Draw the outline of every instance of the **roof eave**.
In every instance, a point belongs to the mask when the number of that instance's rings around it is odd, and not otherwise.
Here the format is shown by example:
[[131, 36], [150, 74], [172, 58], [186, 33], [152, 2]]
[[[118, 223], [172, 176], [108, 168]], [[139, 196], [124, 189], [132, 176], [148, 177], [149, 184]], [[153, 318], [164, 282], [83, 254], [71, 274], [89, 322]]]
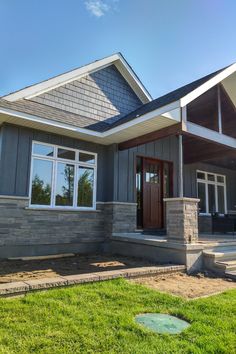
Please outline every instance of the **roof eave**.
[[[32, 123], [45, 128], [50, 127], [50, 129], [60, 130], [60, 133], [65, 132], [65, 136], [69, 132], [73, 134], [73, 136], [82, 139], [86, 140], [88, 138], [90, 140], [94, 139], [94, 142], [104, 144], [120, 142], [120, 136], [118, 141], [116, 141], [116, 135], [121, 133], [126, 132], [130, 129], [135, 129], [135, 125], [140, 127], [140, 124], [145, 124], [149, 121], [155, 122], [155, 120], [158, 116], [162, 116], [164, 120], [165, 118], [171, 124], [180, 121], [180, 114], [178, 119], [174, 118], [176, 117], [166, 116], [165, 117], [165, 113], [179, 108], [179, 102], [177, 101], [167, 105], [159, 108], [151, 112], [149, 112], [130, 121], [108, 130], [103, 132], [98, 132], [90, 129], [78, 127], [58, 122], [44, 118], [22, 112], [20, 112], [6, 108], [0, 108], [0, 114], [11, 117], [20, 118], [18, 123], [20, 126], [21, 120], [25, 122], [24, 126], [27, 126], [27, 122]], [[142, 130], [140, 134], [142, 136]], [[155, 128], [155, 123], [153, 127]]]
[[185, 106], [213, 87], [229, 76], [233, 74], [236, 70], [236, 63], [234, 63], [218, 74], [217, 74], [206, 82], [180, 99], [180, 106], [183, 107]]

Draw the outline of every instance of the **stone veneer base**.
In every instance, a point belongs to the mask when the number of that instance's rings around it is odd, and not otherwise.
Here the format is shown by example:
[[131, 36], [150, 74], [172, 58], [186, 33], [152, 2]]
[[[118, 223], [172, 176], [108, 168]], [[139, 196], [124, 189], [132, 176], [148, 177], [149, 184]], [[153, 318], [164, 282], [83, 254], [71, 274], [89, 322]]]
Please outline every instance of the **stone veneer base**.
[[29, 199], [25, 197], [0, 196], [0, 258], [47, 255], [61, 253], [76, 253], [81, 254], [90, 253], [101, 253], [106, 242], [113, 232], [119, 232], [125, 229], [132, 231], [136, 228], [136, 204], [115, 202], [105, 203], [97, 203], [97, 210], [83, 210], [83, 211], [55, 209], [40, 209], [28, 208], [29, 203]]

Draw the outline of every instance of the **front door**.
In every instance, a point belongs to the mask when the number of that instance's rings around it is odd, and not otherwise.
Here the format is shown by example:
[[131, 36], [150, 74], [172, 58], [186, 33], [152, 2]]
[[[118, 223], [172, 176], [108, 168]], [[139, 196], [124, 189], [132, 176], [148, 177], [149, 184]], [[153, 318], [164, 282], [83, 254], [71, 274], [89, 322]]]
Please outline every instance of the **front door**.
[[161, 229], [163, 226], [163, 166], [162, 162], [154, 159], [148, 158], [143, 158], [143, 229]]

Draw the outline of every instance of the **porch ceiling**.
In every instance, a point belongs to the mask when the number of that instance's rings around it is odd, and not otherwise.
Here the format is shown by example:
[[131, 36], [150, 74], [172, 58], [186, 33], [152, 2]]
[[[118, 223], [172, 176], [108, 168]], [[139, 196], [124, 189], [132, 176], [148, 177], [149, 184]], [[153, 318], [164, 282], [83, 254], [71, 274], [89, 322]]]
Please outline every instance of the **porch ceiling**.
[[236, 149], [230, 148], [223, 145], [220, 145], [216, 143], [203, 140], [196, 137], [184, 136], [183, 139], [183, 145], [184, 163], [189, 164], [199, 162], [204, 162], [226, 168], [236, 170]]

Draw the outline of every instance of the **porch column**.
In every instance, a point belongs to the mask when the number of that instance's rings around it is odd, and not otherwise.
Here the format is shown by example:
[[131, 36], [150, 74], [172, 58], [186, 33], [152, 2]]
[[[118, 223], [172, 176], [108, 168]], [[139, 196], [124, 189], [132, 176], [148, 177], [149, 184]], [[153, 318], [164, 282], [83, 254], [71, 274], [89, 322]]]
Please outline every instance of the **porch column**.
[[171, 242], [186, 244], [195, 243], [198, 241], [198, 205], [199, 199], [182, 197], [183, 198], [165, 198], [164, 201], [166, 204], [166, 222], [167, 236], [167, 240]]
[[181, 198], [183, 198], [183, 188], [184, 190], [183, 183], [183, 136], [181, 135], [179, 135], [179, 176], [178, 180], [179, 182], [178, 191], [178, 196]]

